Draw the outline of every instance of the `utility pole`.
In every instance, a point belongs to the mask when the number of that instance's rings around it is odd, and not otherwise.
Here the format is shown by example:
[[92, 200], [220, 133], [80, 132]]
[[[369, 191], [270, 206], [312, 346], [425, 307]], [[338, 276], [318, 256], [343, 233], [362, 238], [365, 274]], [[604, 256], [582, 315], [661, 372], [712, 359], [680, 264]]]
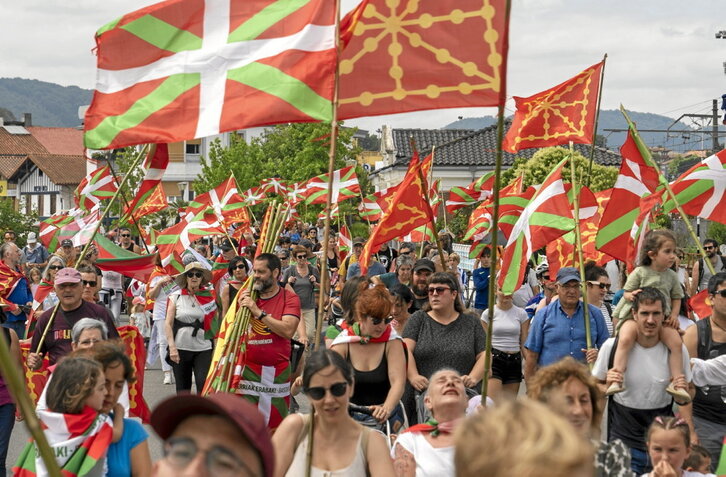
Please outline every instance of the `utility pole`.
[[712, 138], [713, 144], [712, 148], [714, 153], [718, 152], [721, 148], [718, 141], [718, 121], [719, 117], [718, 110], [718, 100], [714, 99], [712, 102]]

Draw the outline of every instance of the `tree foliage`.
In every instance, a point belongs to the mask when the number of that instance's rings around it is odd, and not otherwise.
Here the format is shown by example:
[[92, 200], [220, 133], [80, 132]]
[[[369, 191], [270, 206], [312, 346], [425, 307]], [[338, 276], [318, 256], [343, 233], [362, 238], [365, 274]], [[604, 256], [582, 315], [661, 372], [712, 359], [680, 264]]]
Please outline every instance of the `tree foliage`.
[[0, 201], [0, 231], [4, 233], [11, 230], [15, 232], [17, 237], [16, 242], [20, 248], [25, 245], [28, 232], [33, 231], [37, 232], [37, 228], [33, 226], [37, 221], [38, 217], [35, 211], [29, 214], [22, 213], [15, 211], [13, 200], [8, 198], [2, 198]]

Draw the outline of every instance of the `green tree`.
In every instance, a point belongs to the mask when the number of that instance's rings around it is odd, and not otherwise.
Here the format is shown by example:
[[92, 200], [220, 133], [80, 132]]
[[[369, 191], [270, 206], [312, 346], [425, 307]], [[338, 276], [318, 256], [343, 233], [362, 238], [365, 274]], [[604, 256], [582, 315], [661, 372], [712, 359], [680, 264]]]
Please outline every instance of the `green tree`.
[[726, 225], [718, 222], [710, 221], [707, 232], [707, 237], [716, 240], [720, 244], [726, 243]]
[[368, 133], [365, 137], [358, 140], [358, 143], [361, 148], [366, 151], [378, 151], [380, 148], [380, 137], [376, 134]]
[[0, 201], [0, 231], [4, 233], [11, 230], [15, 232], [17, 237], [16, 242], [20, 248], [26, 244], [27, 232], [39, 230], [34, 225], [37, 221], [38, 217], [35, 211], [29, 214], [21, 213], [17, 212], [14, 207], [13, 199], [3, 198]]

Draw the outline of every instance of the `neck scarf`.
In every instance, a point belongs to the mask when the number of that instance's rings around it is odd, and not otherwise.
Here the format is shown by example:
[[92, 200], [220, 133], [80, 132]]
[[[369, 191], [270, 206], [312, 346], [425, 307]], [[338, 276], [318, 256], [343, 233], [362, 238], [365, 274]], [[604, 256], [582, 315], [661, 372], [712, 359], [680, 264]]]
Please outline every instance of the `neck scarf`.
[[457, 419], [441, 423], [433, 418], [431, 418], [422, 424], [418, 424], [410, 427], [403, 432], [412, 432], [423, 433], [430, 432], [434, 438], [440, 434], [453, 434], [461, 420], [462, 419]]
[[385, 331], [380, 337], [374, 338], [370, 336], [361, 335], [360, 326], [357, 322], [351, 326], [344, 322], [342, 324], [343, 330], [333, 342], [331, 346], [343, 343], [359, 343], [363, 344], [372, 343], [379, 343], [391, 341], [397, 339], [402, 339], [391, 325], [392, 324], [387, 325]]
[[196, 299], [204, 315], [203, 320], [203, 326], [205, 333], [205, 335], [213, 329], [213, 322], [217, 311], [216, 298], [216, 294], [213, 289], [201, 288], [193, 293], [187, 288], [183, 288], [181, 291], [181, 295], [191, 296]]

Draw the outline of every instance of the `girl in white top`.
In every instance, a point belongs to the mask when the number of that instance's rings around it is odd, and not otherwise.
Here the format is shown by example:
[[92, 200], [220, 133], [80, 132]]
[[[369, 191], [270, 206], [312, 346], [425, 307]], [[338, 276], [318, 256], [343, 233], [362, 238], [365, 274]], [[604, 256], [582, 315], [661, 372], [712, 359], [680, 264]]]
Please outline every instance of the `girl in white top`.
[[412, 426], [398, 437], [391, 452], [394, 461], [395, 475], [399, 477], [451, 477], [455, 476], [454, 457], [454, 432], [466, 415], [468, 400], [462, 378], [459, 373], [451, 369], [443, 369], [436, 372], [431, 376], [427, 393], [424, 399], [424, 404], [431, 412], [433, 417], [425, 423]]
[[[512, 295], [505, 295], [498, 289], [497, 294], [497, 301], [494, 308], [494, 319], [492, 339], [492, 375], [489, 381], [488, 394], [496, 403], [504, 390], [508, 394], [516, 396], [523, 378], [521, 370], [522, 366], [521, 348], [527, 337], [529, 329], [529, 318], [525, 310], [514, 305]], [[481, 318], [484, 331], [488, 331], [489, 309], [482, 313]]]
[[275, 477], [297, 477], [306, 475], [309, 442], [308, 435], [310, 424], [314, 420], [311, 466], [311, 477], [388, 477], [394, 475], [392, 462], [388, 455], [388, 448], [382, 434], [363, 427], [351, 418], [348, 413], [349, 400], [353, 393], [353, 369], [338, 353], [324, 349], [315, 352], [307, 358], [302, 378], [304, 390], [314, 411], [313, 415], [291, 414], [284, 419], [271, 439], [275, 452]]
[[690, 431], [686, 421], [680, 418], [659, 416], [655, 418], [648, 431], [647, 438], [648, 453], [653, 465], [653, 470], [649, 473], [643, 474], [642, 477], [695, 477], [704, 476], [701, 473], [683, 470], [683, 465], [690, 452]]

